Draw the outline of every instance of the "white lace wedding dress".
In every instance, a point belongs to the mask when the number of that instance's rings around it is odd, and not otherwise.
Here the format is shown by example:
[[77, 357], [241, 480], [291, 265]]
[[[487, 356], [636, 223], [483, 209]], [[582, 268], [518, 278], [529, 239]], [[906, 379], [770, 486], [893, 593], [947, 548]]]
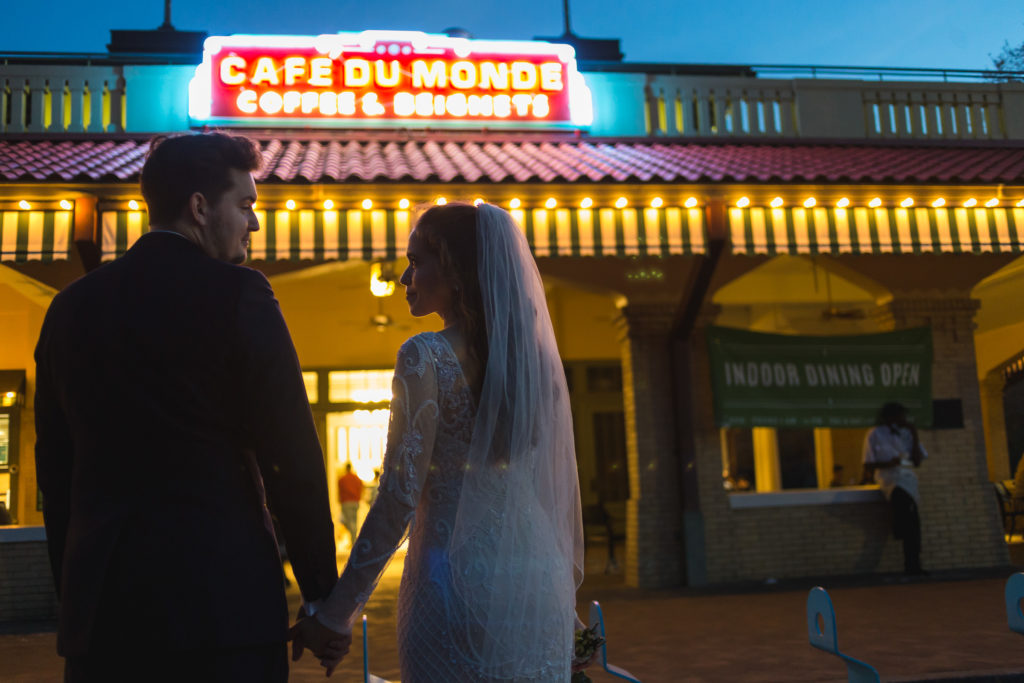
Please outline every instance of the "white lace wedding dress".
[[[378, 497], [367, 516], [340, 581], [319, 614], [320, 619], [337, 630], [348, 629], [369, 596], [412, 521], [398, 601], [398, 644], [403, 683], [496, 680], [564, 683], [570, 678], [571, 634], [565, 627], [564, 602], [547, 594], [556, 581], [547, 573], [559, 563], [529, 554], [498, 570], [522, 581], [540, 583], [529, 587], [533, 607], [551, 612], [551, 618], [512, 626], [533, 637], [536, 648], [525, 656], [516, 653], [498, 675], [481, 658], [494, 658], [479, 630], [485, 627], [472, 614], [481, 609], [515, 616], [517, 606], [505, 604], [507, 599], [522, 600], [522, 596], [489, 595], [486, 586], [478, 586], [487, 605], [467, 605], [453, 585], [448, 545], [455, 522], [475, 419], [474, 399], [453, 350], [440, 333], [424, 333], [407, 340], [398, 354], [385, 462]], [[493, 531], [498, 528], [497, 520], [478, 519], [481, 533], [473, 540], [480, 563], [487, 563], [494, 554], [495, 539], [486, 532], [493, 521]], [[467, 559], [464, 573], [472, 571], [473, 558]], [[494, 515], [503, 508], [501, 501], [495, 500]], [[500, 475], [494, 492], [501, 497]], [[523, 617], [532, 611], [523, 605]]]

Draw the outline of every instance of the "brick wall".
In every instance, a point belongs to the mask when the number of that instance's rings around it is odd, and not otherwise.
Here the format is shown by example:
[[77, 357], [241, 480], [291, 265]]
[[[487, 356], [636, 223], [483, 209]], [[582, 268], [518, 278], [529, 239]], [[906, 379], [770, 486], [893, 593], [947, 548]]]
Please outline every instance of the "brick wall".
[[19, 528], [0, 528], [0, 622], [54, 620], [57, 614], [57, 601], [50, 568], [45, 537], [40, 527], [23, 527]]

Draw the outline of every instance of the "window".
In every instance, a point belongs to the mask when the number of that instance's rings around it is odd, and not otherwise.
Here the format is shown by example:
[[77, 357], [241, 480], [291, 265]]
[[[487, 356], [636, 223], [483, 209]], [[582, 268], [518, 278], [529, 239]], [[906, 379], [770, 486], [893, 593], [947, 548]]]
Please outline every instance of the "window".
[[800, 489], [822, 489], [852, 486], [869, 483], [862, 478], [862, 448], [868, 429], [754, 428], [724, 428], [720, 430], [724, 489], [739, 492], [749, 491], [766, 492]]
[[319, 400], [318, 381], [319, 377], [317, 372], [313, 371], [302, 371], [302, 377], [305, 387], [308, 401], [312, 404], [316, 404]]
[[0, 414], [0, 469], [6, 470], [9, 465], [10, 439], [11, 431], [10, 418], [10, 414]]
[[776, 429], [776, 436], [778, 447], [781, 489], [818, 488], [818, 479], [816, 471], [816, 457], [815, 430], [809, 429], [787, 429]]
[[11, 414], [0, 414], [0, 502], [8, 511], [12, 510], [12, 477], [10, 473], [11, 429]]
[[394, 370], [368, 370], [334, 371], [328, 373], [328, 400], [332, 403], [379, 403], [390, 402], [392, 397], [391, 390], [391, 382]]

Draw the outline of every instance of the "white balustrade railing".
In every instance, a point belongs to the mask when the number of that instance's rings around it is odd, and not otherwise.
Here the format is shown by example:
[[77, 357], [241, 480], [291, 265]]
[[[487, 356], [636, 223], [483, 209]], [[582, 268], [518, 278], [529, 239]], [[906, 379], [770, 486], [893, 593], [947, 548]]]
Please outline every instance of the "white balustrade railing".
[[979, 86], [975, 84], [930, 84], [924, 87], [914, 84], [886, 84], [860, 85], [865, 113], [865, 131], [868, 138], [992, 139], [1003, 139], [1007, 137], [1003, 121], [1003, 104], [1000, 86]]
[[[1024, 83], [866, 80], [851, 78], [766, 78], [738, 75], [692, 75], [640, 70], [630, 73], [628, 63], [611, 72], [590, 74], [595, 95], [595, 123], [591, 131], [594, 136], [756, 139], [845, 139], [1024, 140]], [[188, 65], [81, 65], [0, 63], [0, 133], [165, 132], [188, 130], [187, 83], [195, 67]], [[127, 95], [133, 91], [137, 99], [128, 107]]]
[[797, 131], [794, 107], [795, 97], [792, 81], [779, 81], [748, 78], [732, 78], [655, 76], [648, 81], [644, 99], [648, 135], [675, 137], [794, 137]]
[[37, 133], [120, 132], [125, 129], [125, 82], [121, 67], [111, 66], [25, 65], [0, 65], [0, 133]]
[[1024, 136], [1024, 126], [1008, 126], [1007, 121], [1024, 121], [1024, 84], [874, 82], [870, 81], [799, 79], [789, 80], [731, 77], [650, 76], [643, 92], [645, 134], [658, 137], [799, 137], [857, 139], [893, 138], [999, 140]]

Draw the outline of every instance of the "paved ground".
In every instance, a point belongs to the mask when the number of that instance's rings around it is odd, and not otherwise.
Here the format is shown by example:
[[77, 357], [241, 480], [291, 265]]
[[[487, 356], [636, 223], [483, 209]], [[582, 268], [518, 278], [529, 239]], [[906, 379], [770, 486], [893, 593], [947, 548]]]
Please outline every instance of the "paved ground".
[[[579, 595], [580, 614], [585, 616], [589, 599], [599, 599], [605, 609], [610, 659], [647, 682], [808, 681], [839, 681], [847, 679], [840, 661], [808, 646], [804, 610], [809, 583], [770, 586], [750, 586], [723, 592], [687, 590], [640, 591], [624, 587], [620, 576], [601, 574], [599, 558], [588, 558], [588, 577]], [[1011, 568], [1001, 572], [940, 574], [921, 581], [903, 582], [897, 576], [821, 581], [831, 593], [837, 614], [841, 650], [876, 666], [885, 681], [945, 680], [970, 681], [1024, 681], [1024, 637], [1007, 630], [1002, 591]], [[54, 654], [54, 634], [42, 633], [0, 636], [0, 682], [59, 682], [62, 661]], [[401, 562], [393, 563], [368, 606], [371, 671], [381, 676], [398, 679], [394, 634], [394, 607]], [[351, 655], [331, 680], [361, 681], [361, 638], [357, 637]], [[322, 669], [308, 656], [292, 667], [291, 681], [322, 681]], [[602, 673], [592, 673], [594, 683], [618, 680]], [[291, 601], [297, 605], [298, 595], [292, 590]]]

